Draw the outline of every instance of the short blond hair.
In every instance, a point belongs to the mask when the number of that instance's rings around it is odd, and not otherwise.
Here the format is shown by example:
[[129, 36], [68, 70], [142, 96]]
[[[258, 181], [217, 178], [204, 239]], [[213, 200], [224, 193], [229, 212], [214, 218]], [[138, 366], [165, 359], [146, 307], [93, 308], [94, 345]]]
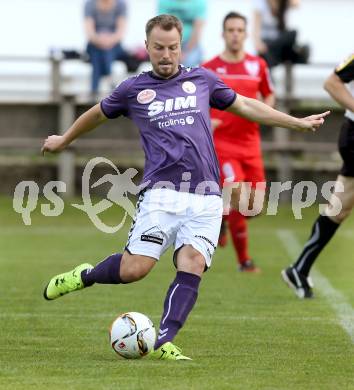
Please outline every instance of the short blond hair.
[[145, 28], [146, 36], [148, 38], [153, 28], [157, 26], [166, 31], [169, 31], [175, 28], [177, 29], [180, 35], [180, 36], [182, 40], [183, 28], [182, 21], [173, 15], [167, 14], [162, 14], [157, 16], [156, 16], [148, 21]]

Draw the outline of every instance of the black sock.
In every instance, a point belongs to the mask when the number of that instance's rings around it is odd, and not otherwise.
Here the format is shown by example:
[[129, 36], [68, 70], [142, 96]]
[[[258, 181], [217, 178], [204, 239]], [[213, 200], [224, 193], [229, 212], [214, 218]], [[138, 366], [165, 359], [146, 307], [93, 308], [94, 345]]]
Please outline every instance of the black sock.
[[293, 265], [298, 272], [303, 275], [308, 276], [311, 268], [317, 257], [332, 237], [336, 231], [339, 226], [339, 224], [333, 221], [326, 216], [320, 215], [316, 221], [313, 226], [311, 235], [298, 259]]

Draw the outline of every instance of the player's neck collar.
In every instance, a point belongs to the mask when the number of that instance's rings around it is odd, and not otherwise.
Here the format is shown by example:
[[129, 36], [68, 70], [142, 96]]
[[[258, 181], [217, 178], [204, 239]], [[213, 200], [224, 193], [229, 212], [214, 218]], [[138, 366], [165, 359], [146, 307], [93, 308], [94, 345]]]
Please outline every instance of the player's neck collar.
[[219, 59], [224, 62], [230, 64], [237, 64], [242, 62], [247, 59], [248, 54], [244, 51], [243, 52], [239, 59], [231, 58], [232, 56], [229, 57], [227, 54], [225, 57], [225, 52], [223, 52], [219, 55]]
[[151, 77], [157, 80], [163, 80], [165, 81], [173, 79], [177, 77], [181, 74], [182, 70], [181, 64], [180, 66], [179, 64], [178, 70], [174, 75], [168, 78], [163, 78], [154, 73], [151, 69], [151, 71], [149, 71], [150, 78]]

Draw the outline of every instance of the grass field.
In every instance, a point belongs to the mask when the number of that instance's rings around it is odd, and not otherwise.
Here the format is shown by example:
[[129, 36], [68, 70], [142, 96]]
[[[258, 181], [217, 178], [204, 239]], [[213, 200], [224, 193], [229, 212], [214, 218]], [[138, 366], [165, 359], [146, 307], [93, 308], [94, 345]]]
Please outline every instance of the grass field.
[[[307, 236], [318, 210], [314, 209], [307, 210], [303, 221], [295, 221], [289, 208], [284, 207], [276, 217], [260, 217], [250, 221], [251, 251], [263, 271], [260, 275], [241, 274], [237, 272], [231, 246], [217, 250], [212, 269], [204, 276], [197, 304], [185, 327], [175, 340], [185, 354], [193, 358], [193, 362], [164, 362], [145, 359], [130, 361], [118, 358], [111, 349], [108, 340], [108, 326], [118, 314], [125, 311], [140, 311], [147, 314], [158, 325], [165, 293], [174, 274], [170, 253], [166, 254], [148, 277], [137, 284], [118, 286], [96, 286], [52, 302], [45, 301], [42, 296], [43, 287], [51, 276], [86, 260], [93, 263], [124, 247], [129, 225], [113, 236], [98, 232], [83, 213], [67, 206], [64, 215], [55, 218], [43, 217], [38, 211], [33, 215], [31, 227], [24, 226], [20, 216], [13, 211], [10, 199], [0, 198], [0, 332], [0, 389], [169, 389], [354, 389], [354, 218], [346, 222], [316, 264], [316, 279], [321, 289], [315, 289], [316, 299], [308, 301], [299, 301], [280, 279], [280, 270], [287, 265]], [[104, 217], [113, 224], [117, 216], [112, 213]]]

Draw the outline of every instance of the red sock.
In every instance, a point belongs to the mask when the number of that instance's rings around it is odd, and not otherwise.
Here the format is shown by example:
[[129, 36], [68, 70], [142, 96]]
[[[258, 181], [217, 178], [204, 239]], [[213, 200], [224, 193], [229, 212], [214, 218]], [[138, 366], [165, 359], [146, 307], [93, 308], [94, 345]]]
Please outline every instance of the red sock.
[[239, 212], [234, 210], [229, 214], [228, 221], [229, 227], [231, 234], [235, 250], [236, 250], [238, 258], [238, 262], [241, 264], [245, 262], [250, 259], [248, 252], [248, 235], [246, 218]]
[[221, 225], [220, 230], [218, 241], [218, 246], [221, 247], [225, 247], [227, 244], [228, 239], [227, 234], [227, 218], [225, 218], [229, 216], [223, 216]]

